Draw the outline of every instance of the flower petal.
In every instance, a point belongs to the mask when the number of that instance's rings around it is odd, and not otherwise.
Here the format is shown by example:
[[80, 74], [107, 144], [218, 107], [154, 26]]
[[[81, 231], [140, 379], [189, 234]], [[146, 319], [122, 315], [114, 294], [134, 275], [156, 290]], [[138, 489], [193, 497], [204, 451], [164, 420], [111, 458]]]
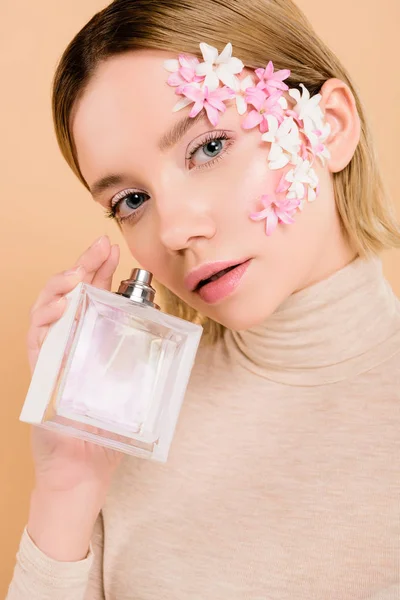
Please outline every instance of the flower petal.
[[205, 109], [209, 120], [214, 127], [218, 124], [219, 114], [217, 108], [212, 107], [207, 101], [204, 106]]
[[204, 86], [208, 87], [209, 91], [213, 91], [217, 89], [219, 86], [219, 79], [214, 70], [213, 72], [207, 73], [207, 74], [204, 81]]
[[267, 133], [263, 133], [261, 137], [262, 141], [264, 141], [268, 143], [273, 143], [275, 139], [275, 135], [274, 135], [269, 132], [265, 132]]
[[225, 104], [220, 100], [217, 98], [211, 96], [211, 97], [208, 98], [207, 103], [208, 104], [214, 108], [222, 112], [225, 112], [226, 108]]
[[185, 97], [184, 97], [177, 102], [173, 108], [173, 112], [176, 112], [184, 108], [193, 102], [192, 100]]
[[268, 130], [268, 123], [265, 117], [265, 112], [264, 115], [260, 115], [262, 116], [262, 120], [260, 124], [260, 132], [263, 134], [267, 132]]
[[204, 106], [203, 102], [196, 102], [192, 108], [188, 116], [192, 118], [198, 115], [203, 108]]
[[291, 215], [290, 216], [289, 212], [281, 211], [278, 209], [277, 209], [276, 213], [280, 221], [286, 224], [292, 224], [295, 222]]
[[237, 86], [237, 79], [233, 73], [231, 72], [226, 64], [221, 64], [216, 70], [216, 75], [223, 84], [235, 90]]
[[202, 53], [204, 61], [209, 63], [214, 64], [218, 57], [218, 49], [206, 43], [202, 42], [201, 44], [200, 42], [200, 49]]
[[255, 221], [259, 221], [262, 220], [268, 216], [271, 212], [271, 208], [267, 208], [263, 210], [256, 213], [253, 213], [249, 215], [250, 218]]
[[180, 67], [179, 62], [177, 59], [168, 59], [164, 61], [164, 68], [168, 71], [173, 72], [178, 71], [179, 67]]
[[262, 115], [258, 112], [256, 110], [252, 110], [247, 114], [242, 123], [242, 124], [243, 129], [251, 129], [255, 127], [261, 123], [263, 119]]
[[244, 115], [247, 109], [247, 104], [243, 96], [239, 94], [237, 95], [236, 96], [236, 105], [239, 115]]
[[267, 236], [269, 236], [273, 233], [276, 228], [278, 224], [278, 218], [275, 212], [271, 212], [271, 214], [267, 217], [266, 224], [266, 232]]
[[290, 184], [286, 179], [284, 174], [281, 178], [275, 191], [277, 193], [281, 193], [285, 192], [289, 189], [290, 185]]
[[246, 88], [252, 87], [254, 86], [254, 82], [251, 76], [249, 75], [247, 75], [240, 83], [240, 89], [245, 92], [248, 89]]
[[245, 96], [246, 101], [255, 107], [259, 111], [261, 110], [266, 99], [268, 95], [264, 91], [258, 88], [249, 88]]
[[228, 62], [232, 55], [232, 45], [229, 41], [229, 43], [227, 43], [225, 47], [217, 58], [213, 62], [217, 64], [225, 63]]
[[297, 102], [295, 103], [299, 103], [301, 96], [299, 90], [295, 88], [289, 90], [289, 95]]
[[280, 70], [274, 73], [274, 77], [282, 81], [286, 79], [290, 76], [291, 72], [289, 69], [282, 69], [284, 70]]
[[274, 72], [274, 66], [272, 61], [269, 61], [265, 69], [264, 78], [265, 79], [269, 79], [273, 76]]
[[288, 156], [283, 153], [274, 161], [268, 163], [269, 169], [273, 170], [277, 170], [282, 168], [286, 166], [289, 162], [289, 160]]
[[288, 104], [286, 98], [283, 96], [281, 96], [278, 100], [279, 105], [285, 110], [288, 108]]
[[279, 125], [278, 121], [276, 117], [268, 114], [266, 118], [268, 125], [268, 130], [271, 134], [275, 136], [276, 135], [278, 131]]
[[213, 68], [212, 64], [205, 62], [196, 65], [195, 70], [196, 74], [200, 76], [204, 76], [211, 72], [213, 72]]
[[184, 79], [189, 82], [194, 78], [195, 74], [194, 69], [190, 68], [182, 67], [179, 72], [183, 79]]
[[194, 56], [182, 54], [179, 57], [179, 61], [182, 67], [185, 68], [194, 69], [195, 65], [199, 64], [199, 60]]
[[175, 87], [185, 82], [182, 78], [179, 72], [177, 71], [178, 72], [171, 73], [168, 77], [167, 81], [168, 85]]
[[244, 68], [244, 64], [240, 59], [233, 57], [229, 60], [228, 66], [230, 70], [233, 74], [240, 74]]
[[309, 202], [313, 202], [316, 198], [316, 193], [314, 189], [310, 187], [309, 186], [308, 193], [308, 200]]
[[226, 86], [217, 89], [209, 93], [209, 100], [214, 99], [218, 101], [225, 101], [231, 99], [235, 97], [235, 92], [230, 88]]
[[184, 86], [181, 92], [182, 94], [193, 101], [203, 101], [204, 99], [204, 91], [195, 85], [189, 84], [185, 86]]
[[275, 161], [281, 158], [282, 153], [282, 149], [281, 148], [278, 144], [274, 143], [272, 143], [268, 156], [268, 160], [271, 161]]

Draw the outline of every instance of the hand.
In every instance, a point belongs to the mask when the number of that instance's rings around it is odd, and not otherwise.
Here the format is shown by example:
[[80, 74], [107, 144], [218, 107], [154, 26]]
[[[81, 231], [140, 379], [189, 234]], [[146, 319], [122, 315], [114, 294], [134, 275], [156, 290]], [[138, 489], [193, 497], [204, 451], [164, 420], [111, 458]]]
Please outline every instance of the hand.
[[[73, 438], [57, 432], [33, 426], [31, 439], [37, 487], [51, 491], [70, 491], [82, 485], [86, 488], [103, 490], [107, 487], [112, 474], [121, 457], [120, 453], [95, 444]], [[113, 275], [119, 263], [119, 247], [115, 245], [111, 246], [108, 237], [103, 236], [81, 255], [71, 270], [60, 273], [50, 278], [32, 308], [30, 314], [31, 322], [27, 337], [28, 357], [31, 370], [33, 372], [42, 344], [50, 326], [62, 316], [67, 304], [65, 296], [81, 281], [106, 290], [111, 290]]]

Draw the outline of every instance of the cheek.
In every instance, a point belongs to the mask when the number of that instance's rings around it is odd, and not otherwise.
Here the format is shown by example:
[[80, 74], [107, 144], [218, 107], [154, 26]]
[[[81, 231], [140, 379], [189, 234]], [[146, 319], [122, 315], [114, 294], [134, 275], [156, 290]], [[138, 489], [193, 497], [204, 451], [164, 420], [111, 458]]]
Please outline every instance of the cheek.
[[251, 213], [262, 208], [260, 202], [261, 196], [265, 194], [273, 194], [283, 174], [282, 170], [276, 171], [269, 169], [267, 160], [269, 145], [262, 145], [253, 143], [245, 143], [241, 151], [233, 154], [228, 158], [226, 169], [219, 173], [215, 172], [213, 190], [219, 199], [218, 205], [227, 217], [240, 217], [247, 216], [250, 226], [253, 222], [248, 218]]

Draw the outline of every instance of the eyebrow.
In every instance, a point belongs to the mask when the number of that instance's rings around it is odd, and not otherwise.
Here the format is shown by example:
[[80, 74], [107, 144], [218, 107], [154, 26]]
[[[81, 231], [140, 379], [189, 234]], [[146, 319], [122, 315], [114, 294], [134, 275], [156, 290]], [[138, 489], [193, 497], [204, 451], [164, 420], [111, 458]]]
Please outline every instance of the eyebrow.
[[[158, 143], [159, 150], [164, 153], [178, 143], [181, 138], [195, 125], [199, 122], [204, 120], [208, 122], [207, 114], [203, 110], [194, 117], [185, 117], [172, 126], [170, 130], [163, 134]], [[98, 197], [105, 191], [110, 188], [123, 184], [127, 179], [127, 177], [121, 174], [112, 174], [101, 178], [94, 183], [90, 188], [91, 193], [93, 197]]]

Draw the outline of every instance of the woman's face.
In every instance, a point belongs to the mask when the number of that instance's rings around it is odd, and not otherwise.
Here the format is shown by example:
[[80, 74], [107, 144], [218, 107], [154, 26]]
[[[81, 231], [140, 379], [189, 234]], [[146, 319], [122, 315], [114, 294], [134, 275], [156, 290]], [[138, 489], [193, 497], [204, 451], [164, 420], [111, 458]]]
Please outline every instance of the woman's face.
[[[339, 267], [346, 250], [334, 201], [331, 177], [328, 168], [314, 164], [320, 180], [320, 196], [295, 214], [295, 224], [279, 224], [271, 236], [266, 236], [265, 221], [252, 221], [248, 215], [263, 209], [260, 199], [263, 194], [273, 193], [285, 170], [269, 170], [267, 160], [270, 144], [263, 142], [258, 128], [245, 131], [241, 126], [244, 117], [239, 115], [234, 101], [230, 101], [216, 128], [206, 118], [188, 119], [177, 140], [170, 132], [177, 133], [176, 125], [189, 116], [190, 106], [177, 112], [172, 110], [178, 99], [174, 88], [167, 84], [168, 73], [164, 67], [164, 59], [176, 57], [167, 52], [145, 50], [110, 58], [99, 66], [89, 86], [75, 108], [72, 125], [80, 168], [97, 202], [107, 210], [113, 202], [125, 238], [132, 254], [142, 267], [152, 272], [156, 279], [201, 313], [234, 330], [246, 329], [263, 321], [292, 293], [317, 281]], [[195, 268], [210, 262], [231, 261], [236, 264], [251, 259], [239, 285], [229, 294], [217, 300], [203, 297], [185, 286], [185, 277]], [[101, 191], [96, 191], [96, 182], [109, 176], [108, 185]]]

